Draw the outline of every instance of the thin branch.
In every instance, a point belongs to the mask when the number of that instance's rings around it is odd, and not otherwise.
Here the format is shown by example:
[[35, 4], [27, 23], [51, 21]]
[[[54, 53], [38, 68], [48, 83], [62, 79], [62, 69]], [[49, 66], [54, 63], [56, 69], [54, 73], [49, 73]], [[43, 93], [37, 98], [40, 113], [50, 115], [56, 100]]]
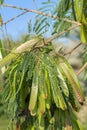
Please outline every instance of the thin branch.
[[14, 20], [23, 15], [27, 13], [27, 11], [24, 12], [8, 20], [4, 22], [3, 21], [3, 25], [5, 25], [10, 22]]
[[68, 29], [63, 31], [64, 32], [60, 32], [60, 33], [53, 36], [46, 41], [46, 43], [48, 43], [52, 41], [62, 35], [69, 31], [73, 30], [81, 25], [76, 25], [74, 26], [73, 26], [69, 28]]
[[[78, 27], [80, 26], [78, 25], [74, 25], [76, 26], [73, 26], [62, 32], [60, 32], [60, 33], [55, 35], [50, 38], [49, 37], [46, 41], [45, 39], [45, 44], [37, 46], [34, 47], [36, 48], [40, 48], [47, 44], [48, 44], [57, 38], [69, 31], [73, 30]], [[78, 46], [79, 46], [79, 45], [78, 44]], [[75, 48], [76, 48], [76, 47], [75, 46]]]
[[64, 56], [70, 54], [74, 51], [81, 45], [83, 44], [81, 43], [80, 43], [77, 45], [72, 49], [68, 52], [64, 54]]
[[87, 66], [87, 61], [80, 69], [77, 73], [77, 75], [81, 75], [79, 74], [84, 71], [84, 70]]
[[70, 20], [66, 18], [61, 18], [57, 16], [54, 16], [50, 14], [46, 14], [46, 13], [35, 10], [31, 10], [31, 9], [24, 8], [17, 6], [7, 4], [4, 4], [0, 6], [6, 7], [15, 8], [21, 10], [25, 10], [25, 11], [34, 13], [39, 14], [45, 16], [51, 17], [52, 18], [57, 19], [68, 22], [74, 24], [79, 25], [80, 27], [81, 23], [71, 20]]
[[[15, 50], [11, 53], [5, 57], [5, 58], [0, 61], [0, 68], [2, 68], [4, 66], [10, 61], [14, 58], [15, 58], [16, 55], [21, 53], [25, 51], [26, 51], [26, 49], [30, 50], [34, 45], [36, 47], [37, 44], [41, 39], [36, 38], [34, 39], [33, 39], [29, 41], [28, 41], [24, 44], [23, 44], [20, 46], [15, 49], [17, 50]], [[53, 36], [47, 40], [46, 40], [45, 44], [47, 44], [48, 44], [53, 40], [62, 35], [66, 32], [74, 29], [80, 25], [76, 25], [74, 26], [73, 26], [62, 32], [54, 36]], [[39, 46], [37, 47], [43, 47], [44, 45], [44, 44]], [[44, 39], [42, 39], [42, 40], [43, 40]]]

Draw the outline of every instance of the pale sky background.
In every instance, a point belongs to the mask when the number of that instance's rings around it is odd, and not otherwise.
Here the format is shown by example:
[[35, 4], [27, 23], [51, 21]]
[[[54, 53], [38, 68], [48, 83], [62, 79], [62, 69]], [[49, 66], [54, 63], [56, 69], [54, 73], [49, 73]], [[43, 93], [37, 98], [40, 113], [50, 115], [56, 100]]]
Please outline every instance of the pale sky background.
[[[9, 23], [8, 23], [6, 27], [7, 27], [7, 31], [9, 35], [10, 35], [14, 38], [17, 38], [19, 35], [28, 31], [27, 26], [28, 28], [28, 23], [30, 18], [34, 18], [35, 14], [33, 13], [28, 13], [24, 14], [24, 15]], [[5, 7], [0, 7], [0, 13], [2, 14], [3, 20], [4, 22], [17, 15], [23, 12], [23, 11], [16, 9]], [[4, 4], [5, 3], [6, 4], [10, 4], [15, 5], [21, 7], [27, 8], [30, 9], [35, 9], [36, 11], [36, 8], [33, 2], [33, 0], [5, 0]], [[45, 2], [48, 0], [36, 0], [36, 2], [38, 6], [38, 8], [40, 8], [42, 4], [40, 4], [44, 1]], [[2, 37], [2, 31], [0, 31], [0, 37]], [[5, 27], [3, 25], [3, 31]], [[56, 1], [58, 0], [54, 0], [52, 1]]]

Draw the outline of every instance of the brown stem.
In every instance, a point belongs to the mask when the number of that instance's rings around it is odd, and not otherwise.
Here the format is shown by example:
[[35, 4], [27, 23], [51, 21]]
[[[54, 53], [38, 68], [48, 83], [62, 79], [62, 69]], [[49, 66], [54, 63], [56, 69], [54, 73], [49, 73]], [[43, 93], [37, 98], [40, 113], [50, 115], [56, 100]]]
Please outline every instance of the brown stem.
[[70, 20], [66, 18], [61, 18], [57, 16], [54, 16], [50, 14], [46, 14], [46, 13], [35, 10], [31, 10], [31, 9], [24, 8], [17, 6], [7, 4], [4, 4], [0, 6], [6, 7], [15, 8], [21, 10], [25, 10], [25, 11], [34, 13], [39, 14], [45, 16], [51, 17], [52, 18], [57, 19], [68, 22], [73, 24], [80, 25], [81, 25], [81, 23], [71, 20]]
[[63, 31], [64, 32], [60, 32], [60, 33], [53, 36], [47, 40], [47, 44], [48, 43], [52, 41], [62, 35], [69, 31], [73, 30], [80, 26], [81, 25], [77, 25], [73, 26], [69, 28], [68, 29]]
[[67, 125], [67, 130], [72, 130], [72, 126], [71, 125]]
[[64, 54], [64, 56], [70, 54], [75, 50], [81, 45], [83, 44], [81, 43], [80, 43], [77, 45], [72, 49], [68, 52]]
[[19, 121], [17, 121], [16, 126], [16, 130], [20, 130], [20, 125]]
[[10, 22], [14, 20], [23, 15], [27, 13], [27, 11], [24, 11], [24, 12], [10, 19], [5, 22], [3, 22], [3, 25], [5, 25]]
[[[69, 28], [68, 29], [63, 31], [64, 32], [59, 32], [61, 33], [57, 34], [46, 40], [45, 41], [45, 45], [48, 44], [57, 38], [69, 31], [73, 30], [78, 27], [80, 26], [78, 25], [74, 25], [76, 26], [73, 26]], [[44, 46], [44, 43], [43, 45], [35, 46], [35, 48], [40, 48]], [[73, 48], [73, 50], [72, 51], [77, 48], [79, 46], [81, 45], [78, 45], [77, 47]], [[81, 43], [80, 42], [80, 44], [81, 44]], [[70, 52], [69, 51], [69, 53], [70, 53]]]
[[87, 66], [87, 61], [80, 69], [77, 73], [77, 75], [78, 75], [82, 74], [80, 73], [84, 71], [84, 70]]

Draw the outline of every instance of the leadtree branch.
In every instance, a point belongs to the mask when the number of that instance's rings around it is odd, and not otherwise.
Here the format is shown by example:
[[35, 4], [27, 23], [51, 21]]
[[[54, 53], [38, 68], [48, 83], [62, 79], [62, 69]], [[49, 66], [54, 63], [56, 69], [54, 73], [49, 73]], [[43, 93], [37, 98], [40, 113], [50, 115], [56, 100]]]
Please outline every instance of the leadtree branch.
[[[47, 44], [48, 44], [57, 38], [69, 31], [73, 30], [78, 27], [80, 26], [78, 25], [74, 25], [76, 26], [73, 26], [62, 32], [60, 32], [60, 33], [55, 35], [50, 38], [49, 37], [46, 41], [45, 39], [45, 44], [39, 45], [40, 46], [35, 46], [35, 48], [40, 48]], [[70, 51], [75, 51], [73, 50], [80, 46], [81, 43], [74, 48], [72, 48], [74, 49]], [[69, 51], [69, 53], [70, 53], [70, 52]]]
[[83, 44], [81, 43], [80, 43], [77, 45], [72, 49], [68, 52], [64, 54], [64, 56], [70, 54], [74, 51], [81, 45]]
[[5, 25], [14, 20], [23, 15], [27, 13], [27, 11], [24, 11], [24, 12], [8, 20], [4, 22], [3, 21], [3, 25]]
[[87, 61], [80, 69], [77, 73], [77, 75], [81, 75], [79, 74], [84, 71], [84, 70], [87, 66]]
[[61, 18], [57, 16], [54, 16], [50, 14], [46, 14], [46, 13], [35, 10], [31, 10], [31, 9], [24, 8], [17, 6], [7, 4], [4, 4], [0, 6], [6, 7], [15, 8], [15, 9], [24, 10], [28, 12], [30, 12], [38, 14], [45, 16], [46, 16], [50, 17], [54, 19], [58, 19], [62, 21], [65, 21], [70, 23], [75, 24], [80, 26], [81, 24], [81, 23], [71, 20], [70, 20], [66, 18]]
[[74, 26], [73, 26], [62, 32], [53, 36], [45, 41], [45, 44], [38, 46], [36, 46], [39, 41], [44, 39], [33, 38], [32, 40], [28, 41], [25, 43], [16, 48], [16, 50], [15, 50], [9, 54], [4, 58], [0, 61], [0, 68], [2, 68], [4, 66], [10, 61], [16, 57], [17, 57], [18, 54], [22, 53], [28, 49], [28, 51], [31, 50], [32, 47], [37, 47], [35, 48], [39, 47], [38, 48], [42, 47], [46, 44], [48, 44], [55, 39], [62, 35], [68, 31], [70, 31], [74, 29], [79, 26], [81, 25], [76, 25]]
[[68, 29], [63, 31], [64, 32], [60, 32], [60, 33], [53, 36], [46, 41], [47, 44], [57, 38], [69, 31], [73, 30], [80, 26], [81, 25], [77, 25], [73, 26], [69, 28]]

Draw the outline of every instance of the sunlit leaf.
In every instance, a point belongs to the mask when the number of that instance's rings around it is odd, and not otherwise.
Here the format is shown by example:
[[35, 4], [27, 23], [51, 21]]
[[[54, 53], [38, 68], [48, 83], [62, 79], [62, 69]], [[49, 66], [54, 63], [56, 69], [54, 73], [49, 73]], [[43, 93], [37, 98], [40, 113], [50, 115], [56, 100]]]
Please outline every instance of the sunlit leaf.
[[2, 26], [3, 22], [2, 15], [0, 13], [0, 26]]

